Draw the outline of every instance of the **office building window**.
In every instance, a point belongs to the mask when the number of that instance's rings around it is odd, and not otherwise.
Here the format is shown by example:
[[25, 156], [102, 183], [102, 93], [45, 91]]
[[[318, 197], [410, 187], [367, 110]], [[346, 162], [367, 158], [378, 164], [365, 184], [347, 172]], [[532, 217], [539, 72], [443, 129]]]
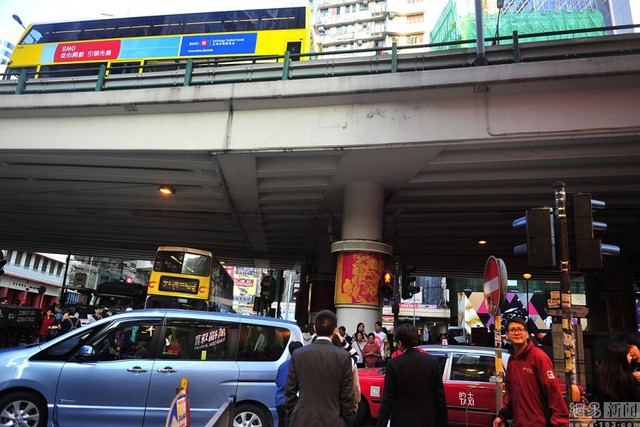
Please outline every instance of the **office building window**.
[[412, 24], [423, 23], [424, 21], [424, 15], [422, 14], [418, 15], [407, 16], [407, 24]]

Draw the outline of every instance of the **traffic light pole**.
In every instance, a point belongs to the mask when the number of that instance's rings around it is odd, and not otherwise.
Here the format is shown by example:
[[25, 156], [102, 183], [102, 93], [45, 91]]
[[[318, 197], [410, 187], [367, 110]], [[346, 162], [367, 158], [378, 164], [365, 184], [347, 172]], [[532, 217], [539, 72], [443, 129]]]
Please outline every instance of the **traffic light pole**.
[[560, 266], [560, 276], [563, 340], [563, 352], [565, 360], [565, 377], [566, 391], [565, 398], [568, 408], [572, 400], [572, 393], [573, 387], [576, 383], [575, 374], [575, 349], [573, 336], [572, 319], [571, 293], [570, 286], [570, 270], [567, 213], [567, 198], [565, 184], [564, 182], [556, 182], [554, 185], [555, 195], [556, 217], [558, 226], [557, 241]]
[[398, 326], [399, 320], [399, 313], [400, 291], [400, 269], [399, 262], [396, 262], [394, 268], [395, 268], [394, 273], [394, 280], [393, 287], [394, 293], [393, 298], [394, 302], [392, 308], [394, 318], [393, 323], [394, 329], [394, 333]]

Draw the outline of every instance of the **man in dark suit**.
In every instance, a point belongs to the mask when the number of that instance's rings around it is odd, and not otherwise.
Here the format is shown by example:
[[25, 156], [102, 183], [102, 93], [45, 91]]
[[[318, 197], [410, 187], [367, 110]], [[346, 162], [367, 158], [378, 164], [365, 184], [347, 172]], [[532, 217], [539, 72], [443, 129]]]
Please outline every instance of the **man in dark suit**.
[[420, 352], [416, 347], [418, 343], [418, 332], [414, 325], [405, 324], [399, 326], [395, 331], [394, 335], [399, 348], [403, 354], [387, 362], [383, 395], [377, 423], [377, 427], [386, 427], [390, 418], [392, 427], [401, 427], [405, 426], [420, 427], [444, 427], [448, 425], [447, 409], [441, 373], [436, 357]]
[[291, 357], [285, 391], [286, 408], [289, 419], [287, 425], [293, 427], [306, 427], [321, 426], [342, 427], [350, 425], [354, 415], [353, 375], [351, 365], [351, 359], [349, 353], [334, 345], [331, 340], [336, 333], [337, 323], [336, 315], [328, 310], [322, 310], [317, 314], [315, 324], [318, 337], [313, 343], [297, 350]]

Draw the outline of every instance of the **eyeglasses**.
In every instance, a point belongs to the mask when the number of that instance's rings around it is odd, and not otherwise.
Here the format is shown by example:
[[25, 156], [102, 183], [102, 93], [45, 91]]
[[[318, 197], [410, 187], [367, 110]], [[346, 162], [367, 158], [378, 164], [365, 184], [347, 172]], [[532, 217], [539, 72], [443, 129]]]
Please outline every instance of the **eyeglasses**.
[[521, 333], [525, 332], [525, 329], [523, 328], [510, 328], [509, 327], [508, 332], [513, 333]]

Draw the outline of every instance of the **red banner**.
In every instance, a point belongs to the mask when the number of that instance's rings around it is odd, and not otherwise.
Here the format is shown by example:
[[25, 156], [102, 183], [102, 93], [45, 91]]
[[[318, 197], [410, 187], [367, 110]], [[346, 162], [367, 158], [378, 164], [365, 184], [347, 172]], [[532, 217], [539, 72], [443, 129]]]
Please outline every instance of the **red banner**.
[[88, 61], [95, 60], [108, 60], [117, 59], [120, 51], [121, 44], [120, 40], [109, 40], [105, 41], [83, 42], [58, 44], [55, 51], [54, 58], [55, 63], [64, 62]]
[[383, 256], [381, 254], [361, 252], [338, 253], [335, 290], [335, 304], [355, 304], [378, 305], [378, 292], [379, 282], [383, 272], [384, 266]]

